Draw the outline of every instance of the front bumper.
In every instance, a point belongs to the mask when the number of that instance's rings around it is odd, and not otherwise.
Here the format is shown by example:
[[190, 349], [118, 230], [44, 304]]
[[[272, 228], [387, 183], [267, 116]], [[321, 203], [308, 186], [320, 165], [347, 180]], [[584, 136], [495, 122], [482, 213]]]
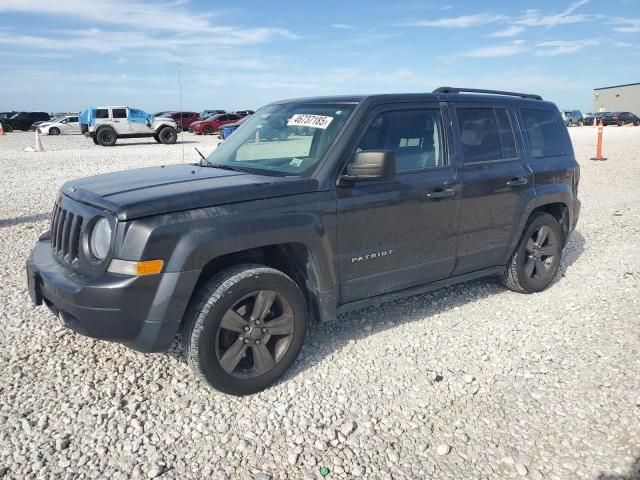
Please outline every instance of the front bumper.
[[199, 276], [199, 270], [136, 277], [107, 273], [95, 278], [85, 277], [62, 266], [53, 258], [50, 242], [46, 240], [39, 240], [27, 262], [27, 277], [30, 295], [35, 305], [46, 304], [65, 326], [79, 333], [90, 337], [123, 343], [136, 350], [144, 352], [164, 351], [169, 348], [178, 329], [192, 292]]

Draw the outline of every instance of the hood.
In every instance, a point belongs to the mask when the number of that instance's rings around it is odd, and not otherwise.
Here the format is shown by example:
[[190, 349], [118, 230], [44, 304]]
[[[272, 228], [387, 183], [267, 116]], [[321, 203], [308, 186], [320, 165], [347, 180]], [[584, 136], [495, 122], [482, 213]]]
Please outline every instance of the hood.
[[318, 185], [316, 180], [256, 175], [188, 164], [146, 168], [112, 173], [71, 181], [64, 184], [60, 192], [75, 200], [114, 212], [121, 221], [167, 213], [295, 194], [305, 193], [315, 191]]

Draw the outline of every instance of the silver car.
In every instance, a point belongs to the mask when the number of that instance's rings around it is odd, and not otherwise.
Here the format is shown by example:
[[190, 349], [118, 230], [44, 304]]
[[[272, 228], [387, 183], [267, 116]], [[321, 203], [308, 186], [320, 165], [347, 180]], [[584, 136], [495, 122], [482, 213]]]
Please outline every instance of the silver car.
[[49, 135], [72, 134], [80, 134], [81, 132], [78, 116], [67, 116], [55, 119], [54, 121], [42, 123], [37, 127], [42, 134]]

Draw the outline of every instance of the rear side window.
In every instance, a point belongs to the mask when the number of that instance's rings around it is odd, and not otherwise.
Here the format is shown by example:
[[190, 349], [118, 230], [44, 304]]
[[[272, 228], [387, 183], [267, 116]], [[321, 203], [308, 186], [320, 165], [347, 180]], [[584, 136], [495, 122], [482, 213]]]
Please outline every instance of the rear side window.
[[529, 146], [529, 150], [532, 157], [537, 158], [560, 155], [564, 154], [564, 143], [562, 137], [561, 131], [556, 121], [554, 112], [550, 110], [534, 109], [521, 109], [521, 114], [523, 118], [524, 128], [527, 135]]
[[112, 110], [113, 116], [113, 118], [122, 119], [127, 118], [127, 116], [126, 109], [122, 108], [115, 108]]
[[464, 163], [472, 163], [517, 158], [513, 129], [506, 108], [458, 108], [456, 110], [461, 140], [463, 148]]
[[426, 109], [424, 110], [415, 110], [386, 112], [378, 115], [370, 125], [360, 141], [356, 151], [377, 150], [390, 150], [395, 153], [396, 171], [398, 173], [448, 165], [445, 155], [441, 114], [439, 109]]
[[108, 109], [97, 109], [96, 112], [96, 119], [105, 119], [109, 118], [109, 116]]

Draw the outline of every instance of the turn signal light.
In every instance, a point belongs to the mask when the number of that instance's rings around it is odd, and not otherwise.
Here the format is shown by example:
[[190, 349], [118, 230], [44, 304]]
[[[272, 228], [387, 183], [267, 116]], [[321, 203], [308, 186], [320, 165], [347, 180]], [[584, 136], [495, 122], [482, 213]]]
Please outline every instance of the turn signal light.
[[164, 261], [159, 259], [157, 260], [139, 261], [141, 262], [123, 260], [117, 259], [113, 259], [110, 264], [108, 270], [109, 272], [135, 276], [142, 276], [160, 273], [163, 267]]

